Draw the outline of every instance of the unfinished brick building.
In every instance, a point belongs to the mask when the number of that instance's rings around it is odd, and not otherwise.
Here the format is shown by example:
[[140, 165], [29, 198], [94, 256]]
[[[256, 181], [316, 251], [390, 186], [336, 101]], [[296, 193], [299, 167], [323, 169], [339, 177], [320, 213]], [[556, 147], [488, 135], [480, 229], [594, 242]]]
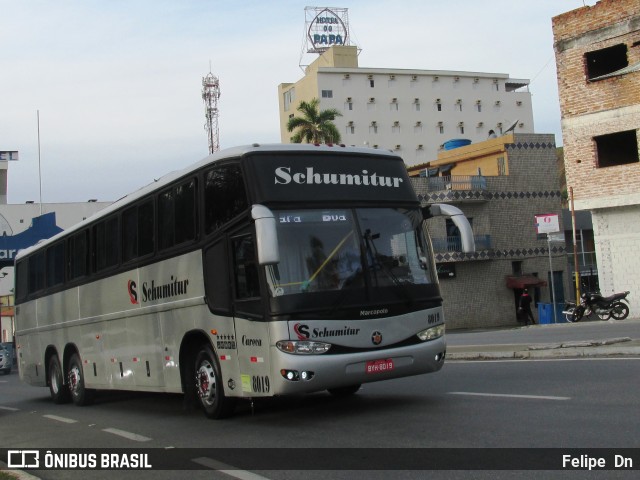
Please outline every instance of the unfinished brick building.
[[567, 185], [573, 188], [576, 210], [588, 210], [592, 212], [594, 235], [601, 292], [608, 295], [615, 291], [632, 290], [630, 298], [632, 315], [640, 311], [640, 191], [639, 133], [640, 125], [640, 2], [636, 0], [601, 0], [593, 6], [586, 6], [555, 17], [552, 21], [561, 111]]

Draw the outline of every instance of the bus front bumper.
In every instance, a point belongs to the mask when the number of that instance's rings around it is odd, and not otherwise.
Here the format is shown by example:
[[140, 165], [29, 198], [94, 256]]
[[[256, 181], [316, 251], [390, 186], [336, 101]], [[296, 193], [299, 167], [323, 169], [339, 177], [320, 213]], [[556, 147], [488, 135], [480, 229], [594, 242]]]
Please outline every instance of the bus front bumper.
[[366, 383], [434, 372], [442, 369], [446, 352], [446, 344], [444, 336], [436, 339], [414, 345], [360, 353], [309, 355], [298, 355], [285, 353], [272, 346], [272, 363], [273, 395], [281, 395], [307, 393], [328, 389], [352, 386]]

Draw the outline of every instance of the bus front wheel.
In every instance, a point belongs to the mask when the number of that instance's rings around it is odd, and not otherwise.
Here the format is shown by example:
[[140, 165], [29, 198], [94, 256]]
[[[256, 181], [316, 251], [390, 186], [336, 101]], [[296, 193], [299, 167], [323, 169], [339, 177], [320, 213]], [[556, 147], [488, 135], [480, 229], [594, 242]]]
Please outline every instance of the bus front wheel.
[[61, 404], [68, 403], [71, 399], [71, 393], [67, 385], [64, 385], [64, 378], [62, 368], [58, 356], [54, 354], [49, 360], [48, 365], [49, 388], [52, 400], [57, 404]]
[[200, 404], [208, 418], [219, 419], [228, 417], [233, 414], [235, 407], [235, 398], [226, 397], [223, 386], [221, 372], [217, 359], [215, 355], [209, 346], [204, 346], [199, 352], [196, 357], [195, 368], [195, 380], [196, 394]]
[[84, 375], [81, 361], [79, 356], [77, 353], [72, 355], [69, 362], [68, 381], [72, 400], [75, 405], [80, 406], [90, 405], [93, 401], [93, 391], [85, 388]]

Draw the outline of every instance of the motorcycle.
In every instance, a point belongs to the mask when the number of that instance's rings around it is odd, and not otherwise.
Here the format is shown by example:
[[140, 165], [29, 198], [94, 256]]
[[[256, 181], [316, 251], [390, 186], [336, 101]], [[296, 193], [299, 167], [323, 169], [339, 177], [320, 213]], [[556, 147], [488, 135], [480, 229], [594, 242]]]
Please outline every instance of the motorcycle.
[[571, 323], [580, 321], [584, 317], [589, 316], [595, 313], [601, 320], [607, 320], [610, 318], [617, 320], [623, 320], [628, 317], [629, 313], [628, 301], [626, 299], [630, 292], [626, 291], [622, 293], [617, 293], [607, 297], [603, 297], [598, 293], [588, 293], [586, 292], [581, 295], [580, 304], [576, 305], [575, 303], [567, 302], [562, 313], [564, 314], [567, 321]]

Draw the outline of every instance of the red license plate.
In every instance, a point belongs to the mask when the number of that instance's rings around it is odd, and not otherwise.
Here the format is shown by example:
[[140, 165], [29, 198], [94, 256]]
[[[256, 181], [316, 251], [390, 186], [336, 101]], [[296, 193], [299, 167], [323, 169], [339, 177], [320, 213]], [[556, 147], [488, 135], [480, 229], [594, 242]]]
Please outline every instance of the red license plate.
[[393, 360], [389, 358], [390, 359], [382, 359], [370, 361], [366, 361], [366, 373], [369, 374], [381, 373], [383, 372], [392, 371], [394, 368]]

